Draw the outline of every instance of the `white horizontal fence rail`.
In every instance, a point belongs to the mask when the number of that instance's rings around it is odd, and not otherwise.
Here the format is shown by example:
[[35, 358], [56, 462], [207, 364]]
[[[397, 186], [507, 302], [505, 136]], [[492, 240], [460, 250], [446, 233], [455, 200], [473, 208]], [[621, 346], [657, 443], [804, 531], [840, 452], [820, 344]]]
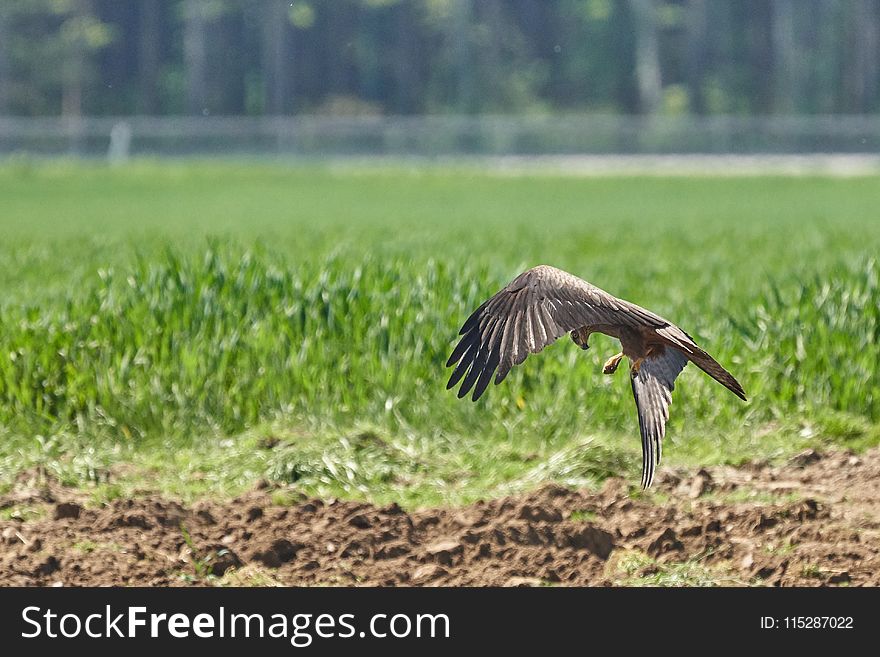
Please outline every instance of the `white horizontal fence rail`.
[[827, 153], [880, 154], [880, 116], [714, 117], [650, 117], [595, 115], [523, 117], [491, 116], [349, 117], [302, 116], [290, 117], [119, 117], [45, 118], [0, 117], [0, 155], [22, 154], [103, 157], [116, 161], [130, 156], [212, 156], [235, 155], [309, 157], [354, 156], [469, 156], [729, 154], [806, 154]]

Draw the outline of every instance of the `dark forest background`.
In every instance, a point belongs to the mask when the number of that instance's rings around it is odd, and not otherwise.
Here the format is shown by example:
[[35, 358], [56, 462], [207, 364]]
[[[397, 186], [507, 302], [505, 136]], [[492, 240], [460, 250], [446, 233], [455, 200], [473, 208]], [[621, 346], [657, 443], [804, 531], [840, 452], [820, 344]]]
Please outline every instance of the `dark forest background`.
[[880, 0], [112, 0], [1, 0], [0, 5], [0, 115], [205, 115], [521, 113], [578, 112], [692, 114], [862, 114], [880, 111]]

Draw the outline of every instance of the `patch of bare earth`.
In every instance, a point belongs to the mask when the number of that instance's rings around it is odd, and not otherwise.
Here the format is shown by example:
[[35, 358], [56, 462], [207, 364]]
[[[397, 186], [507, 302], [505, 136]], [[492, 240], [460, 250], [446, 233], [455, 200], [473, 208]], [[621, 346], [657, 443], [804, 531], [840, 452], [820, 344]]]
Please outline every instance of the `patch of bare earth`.
[[278, 505], [269, 491], [261, 489], [227, 502], [203, 502], [188, 506], [157, 498], [118, 501], [100, 508], [85, 507], [76, 491], [53, 485], [36, 486], [26, 475], [0, 502], [9, 519], [0, 520], [0, 585], [178, 585], [214, 583], [308, 585], [609, 585], [645, 581], [680, 563], [696, 564], [709, 581], [731, 585], [879, 585], [880, 577], [880, 448], [862, 454], [805, 452], [778, 468], [755, 463], [738, 468], [721, 467], [691, 472], [665, 472], [652, 496], [634, 495], [625, 481], [610, 479], [600, 491], [575, 491], [550, 484], [532, 493], [462, 507], [406, 512], [395, 505], [380, 507], [363, 503], [303, 499], [290, 505]]

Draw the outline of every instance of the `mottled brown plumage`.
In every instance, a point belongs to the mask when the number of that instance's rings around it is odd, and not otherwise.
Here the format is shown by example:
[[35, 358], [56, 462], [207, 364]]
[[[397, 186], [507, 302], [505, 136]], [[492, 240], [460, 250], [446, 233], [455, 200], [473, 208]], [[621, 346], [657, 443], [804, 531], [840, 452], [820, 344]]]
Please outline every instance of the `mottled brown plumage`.
[[583, 280], [553, 267], [541, 265], [523, 273], [475, 310], [460, 329], [461, 339], [450, 356], [446, 366], [456, 365], [446, 388], [451, 388], [461, 381], [458, 396], [463, 397], [473, 388], [472, 398], [475, 402], [484, 392], [494, 373], [496, 386], [506, 377], [512, 367], [523, 362], [529, 353], [537, 353], [567, 332], [582, 349], [587, 349], [590, 333], [599, 332], [621, 340], [622, 353], [606, 362], [604, 371], [611, 375], [624, 355], [631, 360], [631, 384], [637, 407], [643, 450], [642, 487], [651, 486], [655, 467], [660, 462], [661, 448], [675, 379], [689, 360], [745, 401], [745, 393], [734, 377], [695, 343], [689, 335], [667, 320], [639, 306], [615, 297]]

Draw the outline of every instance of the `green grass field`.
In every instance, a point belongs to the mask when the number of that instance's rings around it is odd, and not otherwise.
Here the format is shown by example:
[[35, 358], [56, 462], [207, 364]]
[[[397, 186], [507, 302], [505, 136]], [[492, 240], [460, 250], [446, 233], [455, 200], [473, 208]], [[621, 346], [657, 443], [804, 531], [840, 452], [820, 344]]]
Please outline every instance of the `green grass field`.
[[115, 169], [90, 164], [21, 162], [0, 168], [0, 491], [22, 470], [39, 466], [70, 484], [92, 486], [96, 500], [154, 491], [181, 496], [232, 495], [263, 479], [291, 482], [306, 493], [398, 501], [411, 506], [456, 503], [533, 487], [546, 480], [589, 486], [614, 473], [638, 481], [641, 459], [636, 414], [625, 370], [605, 378], [600, 364], [617, 349], [613, 340], [597, 335], [586, 353], [566, 339], [518, 368], [475, 405], [447, 391], [444, 365], [461, 324], [472, 309], [525, 267], [553, 263], [677, 322], [738, 377], [751, 399], [744, 404], [692, 366], [683, 373], [674, 396], [663, 466], [784, 458], [805, 447], [833, 443], [860, 449], [880, 443], [880, 178], [745, 178], [501, 176], [466, 168], [341, 167], [142, 162]]

